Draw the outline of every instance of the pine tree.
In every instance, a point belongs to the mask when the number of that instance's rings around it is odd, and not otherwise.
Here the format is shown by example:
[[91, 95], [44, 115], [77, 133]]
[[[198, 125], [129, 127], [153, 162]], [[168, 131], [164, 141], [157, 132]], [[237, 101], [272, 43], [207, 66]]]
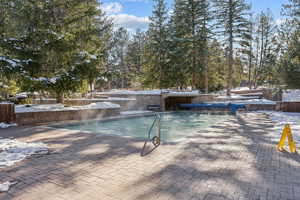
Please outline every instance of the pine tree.
[[226, 63], [226, 61], [224, 57], [224, 52], [220, 43], [215, 39], [210, 42], [208, 46], [209, 52], [208, 62], [207, 62], [209, 70], [208, 72], [209, 80], [208, 87], [209, 85], [209, 91], [216, 91], [223, 90], [226, 83], [226, 71], [224, 63]]
[[143, 54], [144, 56], [144, 51], [146, 43], [146, 37], [145, 33], [140, 31], [141, 30], [137, 30], [135, 34], [133, 35], [131, 40], [129, 42], [127, 51], [125, 59], [128, 67], [130, 79], [130, 86], [134, 86], [135, 87], [139, 86], [138, 82], [142, 76], [142, 68], [144, 61]]
[[280, 42], [282, 42], [281, 46], [281, 53], [280, 64], [279, 62], [281, 75], [285, 84], [290, 88], [299, 88], [300, 86], [300, 28], [300, 0], [289, 0], [289, 3], [284, 5], [283, 13], [289, 17], [283, 25], [280, 34]]
[[283, 6], [284, 10], [283, 8], [283, 13], [287, 16], [291, 17], [296, 26], [300, 26], [300, 0], [288, 0], [289, 2], [288, 4], [284, 4]]
[[274, 44], [275, 40], [275, 35], [277, 27], [276, 26], [274, 20], [270, 11], [268, 10], [267, 12], [263, 12], [263, 11], [258, 15], [256, 32], [255, 47], [256, 45], [255, 65], [253, 79], [253, 83], [256, 88], [259, 84], [265, 83], [264, 82], [268, 79], [270, 80], [272, 68], [276, 63], [275, 52], [273, 49], [275, 48]]
[[[91, 78], [90, 75], [81, 73], [84, 71], [93, 71], [91, 67], [96, 65], [102, 59], [103, 47], [99, 36], [103, 33], [101, 24], [103, 20], [101, 12], [98, 8], [99, 4], [96, 0], [85, 1], [75, 0], [71, 0], [67, 2], [59, 0], [52, 0], [48, 1], [39, 0], [35, 1], [15, 1], [19, 4], [8, 4], [11, 6], [9, 15], [13, 18], [15, 23], [9, 27], [14, 30], [14, 34], [9, 37], [3, 38], [0, 42], [2, 48], [6, 49], [8, 55], [14, 57], [14, 61], [8, 69], [18, 75], [18, 79], [23, 82], [24, 89], [54, 91], [57, 95], [57, 100], [62, 103], [65, 92], [75, 91], [82, 83], [85, 78]], [[93, 60], [93, 65], [87, 64]]]
[[154, 0], [154, 6], [152, 15], [150, 19], [149, 29], [147, 34], [148, 36], [148, 41], [145, 48], [146, 51], [145, 54], [147, 62], [144, 66], [144, 70], [146, 74], [145, 81], [144, 79], [144, 84], [149, 85], [150, 81], [152, 86], [156, 86], [160, 88], [165, 87], [167, 83], [167, 75], [166, 77], [167, 69], [167, 51], [168, 51], [167, 47], [168, 27], [167, 29], [168, 9], [167, 11], [165, 0]]
[[251, 90], [252, 86], [253, 69], [254, 51], [254, 23], [255, 23], [251, 14], [250, 16], [248, 25], [246, 30], [242, 35], [240, 43], [241, 49], [240, 47], [241, 58], [243, 62], [246, 66], [247, 64], [248, 72], [248, 86]]
[[238, 44], [238, 43], [241, 38], [242, 33], [246, 31], [248, 23], [246, 16], [248, 15], [247, 11], [249, 10], [249, 5], [243, 0], [213, 0], [214, 4], [217, 21], [218, 21], [217, 26], [220, 30], [220, 34], [224, 36], [224, 44], [226, 45], [228, 57], [228, 74], [227, 91], [227, 95], [229, 95], [232, 88], [233, 75], [234, 59], [234, 46]]

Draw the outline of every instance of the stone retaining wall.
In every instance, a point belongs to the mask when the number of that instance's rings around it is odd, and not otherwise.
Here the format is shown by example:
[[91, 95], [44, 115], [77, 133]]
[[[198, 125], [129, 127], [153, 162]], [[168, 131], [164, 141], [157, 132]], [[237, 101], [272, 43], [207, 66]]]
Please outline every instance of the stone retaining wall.
[[29, 112], [17, 113], [16, 114], [16, 121], [18, 125], [25, 125], [34, 124], [45, 123], [61, 121], [75, 120], [96, 119], [100, 119], [105, 117], [109, 117], [116, 116], [120, 115], [120, 109], [118, 108], [111, 108], [107, 109], [90, 109], [76, 110], [54, 111]]

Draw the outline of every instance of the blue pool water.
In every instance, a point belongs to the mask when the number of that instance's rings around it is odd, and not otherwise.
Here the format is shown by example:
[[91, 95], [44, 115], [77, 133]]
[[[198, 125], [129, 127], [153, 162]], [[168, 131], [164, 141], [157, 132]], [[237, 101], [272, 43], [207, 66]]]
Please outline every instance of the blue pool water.
[[[172, 142], [194, 134], [201, 129], [209, 127], [217, 124], [228, 119], [234, 116], [223, 114], [204, 113], [194, 112], [173, 112], [171, 113], [161, 113], [161, 136], [163, 141]], [[95, 121], [83, 123], [66, 125], [59, 127], [62, 128], [72, 130], [88, 131], [88, 132], [96, 134], [110, 134], [124, 136], [131, 136], [141, 138], [147, 138], [147, 134], [156, 116], [152, 115], [150, 116], [134, 117], [118, 119], [114, 120], [106, 121]], [[157, 129], [154, 127], [151, 133], [153, 137]]]

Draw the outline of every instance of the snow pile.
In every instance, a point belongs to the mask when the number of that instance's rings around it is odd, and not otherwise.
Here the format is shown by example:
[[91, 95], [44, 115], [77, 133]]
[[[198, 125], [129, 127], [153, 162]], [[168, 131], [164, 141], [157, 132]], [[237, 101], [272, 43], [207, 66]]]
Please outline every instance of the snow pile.
[[233, 100], [238, 99], [236, 100], [241, 99], [256, 99], [259, 97], [253, 96], [245, 96], [233, 94], [230, 96], [224, 95], [220, 95], [215, 98], [220, 99], [221, 99], [228, 100], [226, 99], [230, 100]]
[[257, 111], [260, 113], [264, 113], [268, 115], [271, 120], [275, 123], [274, 127], [274, 131], [277, 133], [273, 136], [276, 140], [278, 142], [281, 136], [281, 134], [285, 124], [289, 124], [291, 125], [292, 133], [297, 144], [300, 145], [300, 113], [279, 112], [276, 111]]
[[188, 95], [199, 94], [199, 92], [198, 90], [190, 91], [177, 91], [167, 90], [165, 89], [161, 90], [155, 89], [157, 90], [140, 90], [136, 91], [132, 90], [113, 90], [106, 92], [99, 92], [96, 94], [118, 94], [135, 95], [159, 95], [163, 93], [176, 94], [184, 94]]
[[153, 111], [148, 111], [138, 110], [136, 111], [127, 111], [121, 112], [121, 115], [129, 115], [142, 114], [153, 113]]
[[[85, 109], [101, 109], [116, 108], [120, 108], [120, 105], [119, 104], [115, 104], [110, 102], [99, 102], [95, 103], [92, 103], [88, 105], [82, 106], [80, 107], [83, 107]], [[75, 109], [78, 107], [74, 107]]]
[[15, 180], [14, 182], [6, 181], [7, 182], [0, 183], [0, 193], [3, 192], [7, 192], [10, 188], [11, 186], [17, 184], [17, 183]]
[[134, 101], [137, 99], [133, 98], [125, 98], [113, 97], [109, 97], [106, 99], [104, 100], [115, 101]]
[[238, 103], [252, 105], [250, 104], [257, 105], [262, 105], [260, 104], [269, 105], [276, 105], [276, 102], [274, 101], [269, 100], [265, 99], [249, 99], [251, 100], [246, 100], [242, 101], [232, 102], [233, 103]]
[[17, 98], [28, 98], [28, 96], [26, 92], [22, 92], [24, 93], [19, 93], [14, 96]]
[[34, 154], [46, 154], [48, 153], [48, 149], [46, 145], [42, 143], [27, 143], [18, 141], [14, 139], [1, 139], [0, 137], [0, 167], [11, 166], [15, 163], [21, 161], [27, 157]]
[[17, 126], [17, 124], [13, 123], [14, 124], [9, 124], [2, 122], [0, 122], [0, 128], [9, 128], [7, 127]]
[[282, 97], [282, 101], [285, 102], [300, 102], [300, 90], [286, 90], [284, 91], [283, 92]]
[[16, 105], [15, 110], [16, 113], [33, 112], [53, 111], [64, 111], [77, 110], [96, 109], [103, 109], [116, 108], [120, 108], [120, 105], [109, 102], [98, 102], [96, 103], [92, 103], [88, 105], [80, 106], [65, 106], [62, 104], [53, 104], [33, 105]]
[[0, 56], [0, 61], [8, 63], [9, 65], [13, 67], [17, 67], [19, 64], [20, 60], [16, 59], [12, 59], [6, 58], [2, 56]]
[[11, 104], [13, 103], [7, 102], [0, 102], [0, 104]]
[[246, 91], [250, 90], [249, 87], [236, 87], [238, 88], [234, 88], [230, 91], [234, 91], [232, 92], [237, 91]]

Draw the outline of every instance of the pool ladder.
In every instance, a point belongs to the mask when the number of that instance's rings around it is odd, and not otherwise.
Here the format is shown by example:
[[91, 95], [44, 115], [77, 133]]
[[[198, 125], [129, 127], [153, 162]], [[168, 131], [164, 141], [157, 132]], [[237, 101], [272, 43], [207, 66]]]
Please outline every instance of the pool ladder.
[[[160, 145], [161, 141], [161, 117], [159, 113], [156, 113], [156, 116], [147, 134], [147, 139], [146, 139], [143, 147], [141, 152], [141, 156], [147, 155]], [[144, 153], [146, 146], [146, 145], [150, 140], [154, 146], [154, 148], [149, 152], [145, 154]], [[156, 125], [157, 130], [157, 134], [153, 137], [151, 139], [151, 133], [155, 126]]]

